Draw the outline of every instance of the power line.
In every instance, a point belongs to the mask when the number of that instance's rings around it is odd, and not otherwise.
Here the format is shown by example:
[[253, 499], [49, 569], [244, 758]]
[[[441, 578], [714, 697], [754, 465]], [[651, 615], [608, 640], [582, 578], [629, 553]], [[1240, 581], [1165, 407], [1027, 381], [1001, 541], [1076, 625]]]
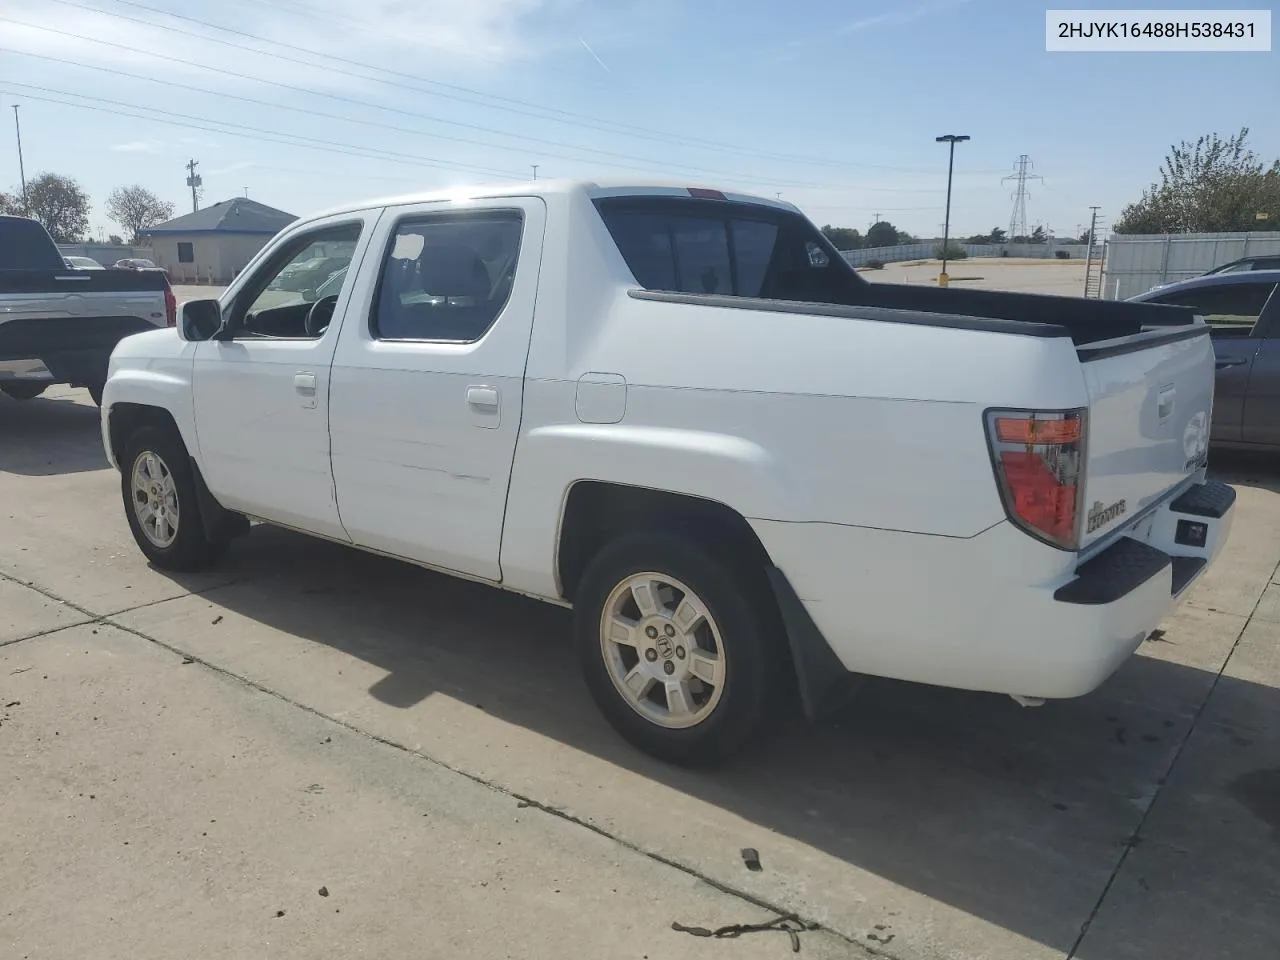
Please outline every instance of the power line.
[[[544, 138], [509, 133], [495, 128], [442, 118], [331, 93], [325, 93], [270, 79], [239, 73], [240, 78], [299, 93], [347, 103], [364, 108], [377, 110], [536, 143], [649, 165], [661, 171], [671, 171], [673, 167], [663, 161], [637, 157], [632, 155], [578, 146]], [[14, 23], [60, 35], [223, 75], [225, 70], [140, 48], [1, 16], [0, 21]], [[741, 183], [764, 183], [792, 188], [822, 190], [845, 190], [849, 188], [796, 181], [748, 177], [709, 168], [685, 166], [679, 170]], [[492, 148], [510, 151], [516, 148], [430, 133], [430, 135]], [[183, 85], [137, 75], [123, 74], [138, 79], [177, 86]], [[245, 100], [237, 95], [205, 90], [211, 95]], [[42, 55], [15, 51], [27, 56], [56, 60]], [[367, 122], [344, 117], [337, 117], [350, 122], [363, 123]], [[559, 156], [563, 159], [585, 162], [580, 158]], [[105, 70], [109, 69], [91, 65], [90, 69]], [[528, 149], [523, 147], [522, 152], [528, 154]]]
[[[387, 123], [294, 106], [284, 108], [278, 103], [170, 80], [164, 80], [122, 70], [7, 48], [0, 48], [1, 52], [77, 67], [160, 85], [170, 89], [180, 89], [241, 102], [365, 126], [389, 130], [399, 133], [478, 146], [525, 155], [530, 151], [526, 148], [407, 128], [402, 124]], [[747, 183], [761, 182], [722, 172], [698, 170], [724, 179]], [[593, 162], [585, 158], [539, 150], [543, 156], [577, 162]], [[654, 161], [649, 165], [660, 172], [680, 172], [683, 168], [676, 168]], [[865, 188], [873, 192], [884, 190], [891, 192], [933, 192], [887, 188]], [[808, 184], [811, 189], [846, 189]], [[644, 170], [644, 166], [637, 166], [632, 169]], [[586, 149], [572, 146], [568, 149]]]
[[[470, 164], [442, 161], [415, 154], [403, 154], [334, 141], [279, 133], [254, 127], [132, 104], [34, 85], [5, 81], [8, 86], [68, 96], [129, 109], [149, 111], [176, 119], [170, 120], [98, 106], [93, 106], [12, 90], [4, 90], [8, 95], [91, 110], [153, 122], [224, 134], [262, 142], [279, 144], [372, 160], [449, 170], [467, 170], [512, 180], [520, 179], [519, 174]], [[251, 131], [247, 135], [236, 130]]]
[[[742, 154], [757, 158], [841, 168], [855, 167], [924, 174], [924, 170], [883, 165], [824, 160], [759, 150], [700, 138], [672, 135], [510, 98], [441, 82], [233, 29], [128, 0], [114, 0], [120, 3], [268, 45], [271, 49], [265, 50], [125, 14], [108, 11], [69, 0], [53, 0], [60, 4], [221, 45], [267, 57], [398, 88], [516, 114], [661, 142]], [[463, 92], [470, 96], [441, 92], [353, 72], [332, 66], [334, 61], [409, 79], [415, 82]], [[323, 59], [325, 63], [314, 63], [276, 52], [280, 47]], [[509, 136], [518, 136], [489, 128], [461, 125]], [[24, 23], [25, 26], [61, 32], [36, 24]], [[487, 98], [501, 103], [487, 103], [474, 97]], [[118, 45], [137, 53], [148, 52]], [[95, 42], [95, 38], [77, 37]]]

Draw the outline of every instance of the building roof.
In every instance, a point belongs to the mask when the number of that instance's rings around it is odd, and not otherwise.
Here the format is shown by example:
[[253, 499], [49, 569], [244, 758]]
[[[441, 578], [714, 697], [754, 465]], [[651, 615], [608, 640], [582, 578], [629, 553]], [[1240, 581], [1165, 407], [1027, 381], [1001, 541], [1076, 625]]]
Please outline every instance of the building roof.
[[297, 219], [295, 215], [276, 209], [245, 197], [236, 197], [156, 225], [140, 231], [141, 235], [210, 233], [273, 235]]

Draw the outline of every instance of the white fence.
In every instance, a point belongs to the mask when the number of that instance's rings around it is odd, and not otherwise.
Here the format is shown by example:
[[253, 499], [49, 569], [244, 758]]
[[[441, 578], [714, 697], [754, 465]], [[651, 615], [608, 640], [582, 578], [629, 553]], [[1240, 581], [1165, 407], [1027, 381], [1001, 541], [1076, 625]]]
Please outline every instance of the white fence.
[[74, 243], [70, 244], [58, 244], [59, 251], [64, 257], [71, 256], [89, 257], [108, 267], [119, 260], [137, 258], [149, 259], [152, 255], [150, 248], [126, 245], [87, 243]]
[[1280, 255], [1280, 232], [1256, 232], [1252, 233], [1216, 233], [1173, 235], [1113, 235], [1108, 239], [1104, 271], [1103, 294], [1106, 298], [1123, 299], [1145, 292], [1155, 285], [1201, 275], [1221, 264], [1248, 256], [1273, 254]]
[[[1061, 251], [1070, 259], [1085, 259], [1088, 249], [1086, 244], [1067, 244], [1048, 242], [1041, 244], [971, 244], [951, 240], [952, 244], [963, 249], [968, 257], [983, 258], [1013, 257], [1022, 258], [1056, 259]], [[934, 259], [941, 240], [932, 240], [910, 244], [842, 251], [842, 255], [852, 266], [861, 266], [875, 259], [885, 263], [929, 259]]]

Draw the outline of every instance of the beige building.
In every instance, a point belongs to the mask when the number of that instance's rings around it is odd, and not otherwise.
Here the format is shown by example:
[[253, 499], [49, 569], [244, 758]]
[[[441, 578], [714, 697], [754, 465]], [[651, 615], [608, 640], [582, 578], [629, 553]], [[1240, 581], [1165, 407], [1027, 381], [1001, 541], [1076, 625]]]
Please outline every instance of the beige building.
[[141, 232], [141, 236], [151, 244], [153, 262], [166, 270], [172, 283], [205, 283], [224, 284], [230, 282], [273, 236], [297, 218], [293, 215], [243, 197], [237, 197], [162, 223]]

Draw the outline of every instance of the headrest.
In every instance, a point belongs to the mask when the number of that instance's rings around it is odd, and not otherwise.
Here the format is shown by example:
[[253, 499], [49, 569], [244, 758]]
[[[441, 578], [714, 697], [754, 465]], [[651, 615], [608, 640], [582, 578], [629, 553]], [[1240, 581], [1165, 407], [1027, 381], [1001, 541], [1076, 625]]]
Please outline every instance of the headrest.
[[422, 250], [418, 259], [419, 280], [425, 293], [445, 297], [471, 297], [480, 299], [487, 298], [490, 292], [491, 281], [485, 264], [471, 248], [458, 245], [426, 245]]

